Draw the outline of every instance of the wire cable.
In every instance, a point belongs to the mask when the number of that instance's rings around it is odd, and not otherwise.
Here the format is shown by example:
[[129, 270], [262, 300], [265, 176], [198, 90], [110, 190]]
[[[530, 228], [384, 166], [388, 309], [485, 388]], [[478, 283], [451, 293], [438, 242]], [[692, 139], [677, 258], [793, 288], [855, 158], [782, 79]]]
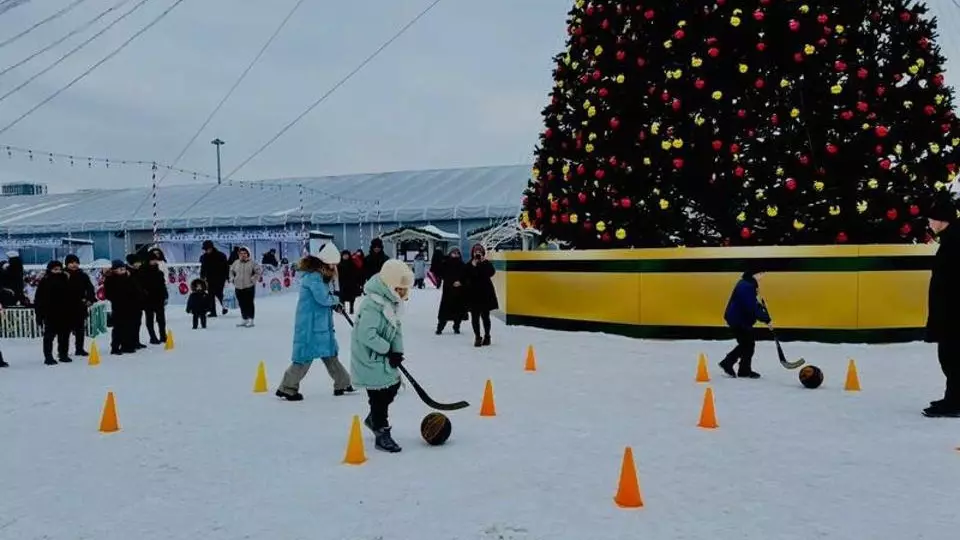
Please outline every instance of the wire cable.
[[77, 34], [84, 31], [110, 13], [118, 9], [133, 0], [121, 0], [121, 1], [103, 11], [95, 17], [52, 43], [41, 49], [15, 64], [8, 67], [0, 71], [0, 77], [11, 71], [25, 64], [40, 55], [50, 50]]
[[[22, 32], [7, 39], [0, 43], [0, 48], [4, 47], [14, 42], [30, 33], [41, 26], [64, 15], [87, 0], [73, 0], [75, 1], [59, 11], [36, 23]], [[6, 11], [22, 3], [15, 3], [3, 11]]]
[[183, 0], [176, 0], [173, 4], [134, 34], [112, 52], [79, 75], [66, 85], [59, 89], [13, 121], [8, 124], [0, 130], [0, 134], [3, 134], [42, 107], [70, 88], [95, 70], [118, 54], [136, 39], [158, 23], [177, 7], [185, 1]]
[[103, 34], [137, 10], [150, 0], [141, 0], [140, 2], [124, 13], [98, 32], [62, 56], [57, 60], [32, 76], [0, 97], [1, 102], [22, 89], [41, 76], [45, 74]]
[[0, 15], [2, 15], [8, 11], [15, 8], [19, 6], [27, 3], [32, 0], [0, 0]]
[[[298, 0], [284, 18], [256, 55], [243, 71], [239, 77], [187, 143], [173, 161], [171, 166], [176, 166], [199, 136], [229, 99], [260, 59], [269, 47], [285, 27], [289, 21], [305, 0]], [[170, 172], [168, 169], [158, 181], [159, 186]]]
[[305, 110], [265, 143], [256, 151], [242, 162], [223, 179], [228, 179], [254, 159], [299, 122], [373, 60], [382, 52], [431, 11], [441, 0], [433, 0], [428, 6], [401, 28], [355, 68], [315, 101]]

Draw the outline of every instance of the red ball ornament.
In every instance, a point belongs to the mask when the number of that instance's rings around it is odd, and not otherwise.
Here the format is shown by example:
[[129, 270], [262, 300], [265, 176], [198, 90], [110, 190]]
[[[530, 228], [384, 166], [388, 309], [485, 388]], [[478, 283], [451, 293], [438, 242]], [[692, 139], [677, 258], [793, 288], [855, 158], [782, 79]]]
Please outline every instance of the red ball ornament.
[[747, 114], [747, 111], [744, 109], [739, 109], [737, 112], [737, 116], [742, 119], [743, 118], [745, 118]]
[[611, 129], [615, 130], [619, 128], [620, 124], [620, 120], [616, 117], [612, 117], [609, 121], [609, 125]]
[[752, 234], [751, 230], [747, 227], [743, 227], [740, 232], [740, 235], [742, 239], [749, 239], [752, 235]]
[[877, 144], [874, 150], [877, 155], [883, 155], [885, 151], [882, 145], [881, 144]]
[[544, 132], [544, 137], [548, 139], [552, 137], [553, 133], [552, 129], [550, 128], [546, 128]]
[[925, 37], [923, 37], [918, 40], [918, 44], [921, 48], [926, 49], [929, 47], [929, 40]]
[[868, 77], [869, 73], [867, 69], [865, 68], [859, 68], [857, 72], [857, 77], [861, 79], [865, 79]]
[[894, 208], [892, 208], [887, 210], [886, 215], [887, 219], [891, 221], [896, 220], [898, 216], [898, 211]]
[[837, 146], [831, 143], [827, 143], [826, 148], [827, 152], [832, 155], [837, 153], [839, 149], [838, 148]]
[[719, 49], [715, 47], [711, 47], [707, 52], [709, 56], [714, 58], [718, 57], [720, 53]]
[[753, 18], [757, 21], [763, 21], [765, 17], [764, 13], [762, 10], [758, 9], [753, 12]]
[[745, 170], [742, 166], [737, 166], [734, 170], [734, 175], [738, 177], [743, 177], [745, 174]]
[[597, 169], [594, 174], [594, 175], [597, 180], [601, 180], [603, 179], [605, 175], [605, 171], [602, 169]]
[[785, 188], [791, 191], [796, 190], [797, 184], [796, 180], [792, 178], [788, 178], [785, 182]]
[[588, 231], [592, 230], [593, 226], [591, 222], [588, 220], [583, 223], [583, 228]]
[[602, 98], [603, 98], [607, 97], [609, 93], [608, 89], [604, 88], [602, 88], [598, 90], [598, 95]]
[[[817, 45], [821, 48], [822, 48], [826, 47], [828, 43], [826, 39], [822, 38], [817, 41]], [[845, 42], [845, 40], [841, 38], [840, 42]]]
[[674, 111], [680, 111], [682, 106], [682, 104], [681, 100], [675, 98], [672, 102], [671, 106]]
[[639, 67], [644, 67], [646, 63], [646, 61], [644, 58], [640, 57], [638, 57], [636, 62]]
[[889, 132], [888, 128], [884, 126], [877, 126], [875, 129], [875, 133], [877, 137], [883, 138], [887, 136]]
[[580, 83], [586, 85], [589, 81], [589, 77], [586, 73], [579, 78]]
[[647, 20], [651, 20], [655, 17], [655, 13], [653, 9], [649, 9], [644, 12], [644, 16]]
[[673, 37], [678, 40], [682, 40], [685, 36], [685, 32], [681, 29], [679, 29], [674, 32]]
[[795, 52], [793, 56], [794, 60], [796, 63], [800, 63], [804, 62], [804, 55], [799, 52]]
[[888, 159], [882, 159], [880, 163], [880, 167], [885, 170], [889, 170], [891, 168], [892, 164], [890, 160]]
[[911, 19], [911, 14], [908, 12], [902, 12], [899, 16], [900, 20], [905, 23], [910, 21]]
[[730, 145], [729, 150], [731, 154], [735, 154], [739, 152], [740, 150], [740, 146], [736, 143], [734, 143]]
[[577, 171], [578, 175], [585, 175], [586, 171], [586, 168], [584, 164], [579, 164], [577, 168]]
[[586, 9], [585, 11], [588, 16], [593, 16], [595, 10], [593, 5], [589, 5]]
[[578, 195], [578, 199], [581, 204], [583, 204], [587, 202], [587, 196], [585, 193], [581, 192]]
[[604, 232], [601, 237], [602, 241], [609, 243], [610, 242], [612, 238], [609, 232]]
[[550, 207], [551, 211], [556, 212], [558, 211], [559, 207], [559, 203], [555, 200], [554, 200], [550, 202]]
[[943, 86], [944, 82], [944, 76], [941, 74], [936, 74], [932, 79], [933, 84], [938, 87], [939, 87]]
[[601, 24], [601, 28], [605, 30], [606, 30], [609, 28], [610, 24], [609, 20], [605, 19], [604, 19]]
[[712, 146], [715, 151], [719, 151], [722, 147], [722, 142], [719, 140], [715, 140], [712, 142]]
[[669, 101], [670, 97], [670, 96], [669, 92], [665, 91], [663, 91], [660, 96], [662, 101], [665, 102]]
[[616, 54], [616, 57], [618, 61], [623, 61], [626, 57], [626, 52], [622, 50], [618, 50]]
[[721, 7], [725, 5], [726, 1], [727, 0], [716, 0], [716, 4]]
[[799, 162], [803, 165], [805, 166], [809, 165], [809, 156], [805, 155], [801, 155], [799, 158]]
[[627, 197], [623, 197], [620, 202], [620, 206], [623, 208], [630, 208], [630, 207], [632, 203], [630, 199]]
[[842, 114], [840, 115], [843, 120], [850, 120], [854, 117], [854, 113], [851, 111], [847, 110], [840, 113]]
[[914, 204], [909, 207], [909, 212], [912, 216], [916, 216], [920, 214], [920, 210], [919, 206]]
[[869, 106], [866, 102], [860, 101], [856, 103], [856, 108], [861, 112], [866, 112], [869, 110]]
[[557, 215], [552, 215], [550, 219], [550, 220], [552, 224], [556, 224], [558, 222], [558, 218]]
[[836, 239], [837, 243], [845, 243], [848, 241], [848, 237], [846, 233], [842, 231], [837, 234]]
[[543, 215], [543, 211], [542, 208], [538, 208], [540, 207], [536, 208], [535, 213], [537, 219], [542, 219]]
[[826, 24], [829, 20], [827, 15], [825, 14], [822, 14], [818, 15], [817, 21], [821, 24]]
[[834, 64], [834, 69], [839, 72], [843, 72], [846, 71], [847, 67], [848, 67], [846, 63], [840, 60], [837, 60]]
[[770, 119], [771, 123], [774, 125], [778, 125], [779, 123], [779, 117], [777, 114], [773, 114]]
[[788, 24], [790, 30], [794, 32], [797, 32], [800, 28], [800, 22], [794, 19], [791, 19]]
[[560, 217], [561, 222], [565, 224], [569, 223], [569, 216], [567, 213], [563, 213]]
[[592, 78], [595, 80], [599, 80], [602, 76], [602, 74], [600, 70], [594, 70], [592, 73]]
[[694, 85], [696, 89], [701, 90], [705, 87], [705, 81], [699, 78], [695, 80]]
[[910, 225], [908, 223], [904, 223], [900, 228], [900, 232], [901, 236], [907, 236], [911, 233], [912, 229]]
[[764, 52], [766, 48], [766, 44], [763, 42], [758, 42], [755, 47], [758, 52]]
[[765, 84], [765, 81], [761, 78], [757, 78], [754, 83], [755, 88], [760, 89], [764, 88]]
[[681, 158], [677, 158], [673, 159], [673, 167], [676, 169], [682, 169], [684, 165], [684, 160]]
[[931, 105], [928, 105], [924, 107], [924, 113], [929, 116], [932, 116], [937, 113], [935, 107]]
[[611, 156], [608, 161], [608, 162], [611, 167], [615, 167], [618, 165], [618, 161], [616, 157], [617, 156]]

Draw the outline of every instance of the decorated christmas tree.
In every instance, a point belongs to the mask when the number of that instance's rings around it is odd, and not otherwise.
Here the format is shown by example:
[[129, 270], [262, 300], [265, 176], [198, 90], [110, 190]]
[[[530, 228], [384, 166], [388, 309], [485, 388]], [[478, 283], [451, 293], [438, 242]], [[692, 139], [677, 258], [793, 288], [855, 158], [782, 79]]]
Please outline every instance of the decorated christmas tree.
[[555, 86], [543, 114], [545, 124], [536, 153], [533, 175], [524, 198], [523, 223], [576, 248], [751, 244], [908, 243], [927, 239], [923, 209], [937, 197], [948, 197], [960, 154], [960, 126], [953, 112], [953, 91], [943, 84], [943, 56], [934, 42], [936, 22], [927, 17], [925, 3], [902, 0], [831, 1], [773, 0], [602, 1], [576, 2], [568, 17], [568, 48], [555, 57]]

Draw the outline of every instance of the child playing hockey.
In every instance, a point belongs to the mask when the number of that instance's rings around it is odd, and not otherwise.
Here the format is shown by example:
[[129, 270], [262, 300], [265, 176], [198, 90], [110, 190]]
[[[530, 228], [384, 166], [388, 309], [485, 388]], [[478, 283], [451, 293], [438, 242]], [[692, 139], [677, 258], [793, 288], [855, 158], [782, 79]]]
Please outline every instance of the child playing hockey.
[[400, 386], [400, 376], [397, 368], [404, 359], [400, 314], [402, 303], [408, 299], [410, 290], [414, 282], [413, 272], [404, 262], [390, 258], [383, 265], [379, 273], [370, 278], [363, 288], [367, 298], [360, 306], [351, 339], [351, 368], [354, 384], [367, 390], [370, 411], [363, 423], [376, 435], [375, 445], [377, 449], [392, 453], [401, 451], [401, 447], [392, 439], [387, 410], [395, 397]]
[[198, 278], [191, 281], [191, 292], [188, 298], [186, 308], [186, 312], [193, 315], [193, 330], [198, 329], [198, 323], [203, 329], [207, 329], [207, 312], [211, 301], [207, 289], [206, 282], [202, 279]]
[[320, 248], [319, 257], [307, 256], [300, 263], [300, 271], [303, 272], [295, 317], [291, 365], [286, 371], [275, 396], [291, 401], [302, 401], [304, 396], [299, 392], [299, 386], [315, 359], [321, 359], [334, 383], [334, 396], [340, 396], [354, 391], [349, 374], [338, 359], [339, 352], [333, 318], [335, 312], [342, 312], [343, 308], [333, 289], [333, 284], [341, 258], [339, 251], [331, 242]]
[[[732, 330], [738, 345], [718, 364], [728, 376], [733, 377], [757, 379], [761, 376], [752, 370], [752, 361], [755, 349], [755, 339], [753, 333], [753, 328], [758, 320], [767, 324], [771, 324], [771, 319], [764, 305], [759, 298], [758, 291], [759, 286], [756, 277], [763, 272], [758, 268], [752, 267], [742, 274], [741, 278], [735, 286], [727, 305], [724, 317], [728, 325]], [[738, 371], [734, 372], [733, 366], [739, 361]]]

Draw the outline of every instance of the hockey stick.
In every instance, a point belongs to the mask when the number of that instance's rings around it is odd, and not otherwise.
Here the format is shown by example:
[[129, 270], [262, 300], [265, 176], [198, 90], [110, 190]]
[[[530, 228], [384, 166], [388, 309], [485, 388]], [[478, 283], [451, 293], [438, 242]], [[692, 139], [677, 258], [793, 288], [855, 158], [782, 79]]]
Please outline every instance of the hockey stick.
[[[441, 403], [434, 400], [429, 395], [418, 382], [407, 370], [402, 364], [398, 364], [397, 368], [413, 387], [415, 391], [422, 401], [428, 406], [434, 409], [444, 411], [451, 411], [463, 409], [469, 407], [469, 403], [465, 401], [461, 401], [453, 403]], [[344, 317], [350, 326], [354, 328], [354, 323], [347, 313], [340, 312]]]
[[[802, 358], [792, 362], [787, 359], [784, 353], [781, 345], [777, 337], [772, 324], [768, 324], [768, 326], [774, 339], [780, 363], [785, 368], [791, 370], [799, 368], [805, 364], [805, 360]], [[760, 301], [765, 311], [769, 314], [765, 300], [761, 298]]]

